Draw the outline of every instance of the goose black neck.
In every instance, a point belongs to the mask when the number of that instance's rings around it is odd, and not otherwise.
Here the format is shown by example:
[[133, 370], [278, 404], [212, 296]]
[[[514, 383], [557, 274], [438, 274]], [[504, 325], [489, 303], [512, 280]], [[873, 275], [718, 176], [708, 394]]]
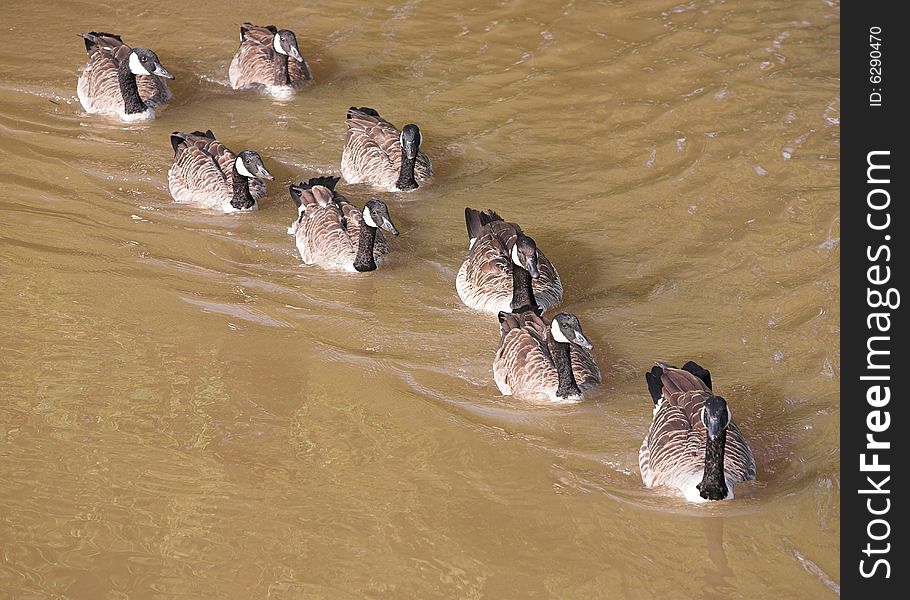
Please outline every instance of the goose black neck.
[[551, 339], [550, 348], [552, 358], [557, 371], [558, 379], [558, 386], [556, 394], [558, 397], [565, 398], [581, 396], [581, 391], [576, 382], [572, 368], [570, 344], [556, 341], [550, 334]]
[[129, 59], [122, 61], [118, 68], [118, 80], [124, 104], [124, 110], [125, 114], [135, 114], [143, 112], [147, 110], [148, 106], [144, 103], [139, 94], [136, 76], [130, 69]]
[[358, 250], [353, 265], [355, 269], [360, 272], [364, 272], [376, 270], [377, 266], [374, 260], [373, 251], [377, 229], [368, 225], [362, 221], [359, 234]]
[[512, 266], [512, 276], [513, 290], [511, 306], [513, 312], [521, 312], [521, 310], [530, 309], [534, 310], [538, 308], [533, 292], [531, 275], [527, 270], [513, 263]]
[[289, 56], [276, 52], [276, 81], [281, 85], [290, 85], [291, 83], [288, 65], [289, 65]]
[[413, 158], [408, 158], [403, 147], [402, 148], [401, 166], [398, 179], [395, 186], [400, 190], [412, 190], [418, 187], [415, 177], [416, 156]]
[[728, 491], [724, 475], [724, 461], [726, 429], [723, 429], [716, 439], [707, 438], [705, 454], [705, 468], [703, 478], [698, 487], [701, 497], [710, 500], [721, 500], [727, 497]]
[[255, 200], [252, 195], [249, 188], [249, 179], [239, 173], [235, 165], [233, 170], [232, 183], [232, 194], [231, 205], [238, 210], [249, 209], [255, 204]]

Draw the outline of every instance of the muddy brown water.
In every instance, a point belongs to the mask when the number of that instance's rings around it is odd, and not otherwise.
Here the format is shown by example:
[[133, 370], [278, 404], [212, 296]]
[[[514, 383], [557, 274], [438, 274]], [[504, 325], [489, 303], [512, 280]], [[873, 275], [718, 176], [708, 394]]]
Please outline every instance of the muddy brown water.
[[[10, 598], [834, 598], [838, 595], [839, 567], [839, 208], [839, 8], [836, 2], [405, 2], [118, 3], [5, 0], [0, 43], [0, 589]], [[499, 395], [490, 372], [499, 334], [496, 319], [461, 306], [453, 280], [466, 249], [463, 207], [492, 208], [523, 225], [558, 267], [565, 285], [565, 309], [578, 314], [607, 381], [578, 405], [525, 404]], [[338, 170], [348, 105], [374, 106], [395, 123], [418, 122], [437, 170], [435, 182], [410, 195], [377, 193], [359, 186], [340, 187], [354, 202], [385, 198], [399, 230], [389, 268], [361, 277], [303, 268], [286, 228], [295, 215], [286, 184]], [[755, 450], [759, 481], [738, 487], [733, 502], [699, 507], [642, 486], [636, 457], [652, 413], [643, 373], [655, 359], [704, 363]], [[175, 76], [175, 101], [152, 123], [126, 125], [83, 113], [74, 92], [84, 52], [76, 32], [100, 29], [120, 33], [131, 45], [152, 47]], [[256, 148], [276, 178], [257, 214], [225, 215], [173, 204], [166, 191], [170, 131], [210, 128], [234, 150]], [[288, 103], [225, 87], [240, 22], [246, 19], [294, 28], [317, 81]]]

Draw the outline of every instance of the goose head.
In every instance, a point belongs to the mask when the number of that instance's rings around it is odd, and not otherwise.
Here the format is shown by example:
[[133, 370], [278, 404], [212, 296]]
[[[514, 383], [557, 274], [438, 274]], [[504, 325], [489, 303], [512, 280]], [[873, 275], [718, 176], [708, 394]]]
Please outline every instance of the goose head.
[[128, 62], [130, 70], [134, 75], [155, 75], [169, 79], [175, 79], [175, 77], [162, 66], [156, 54], [151, 50], [147, 48], [135, 48], [130, 51]]
[[422, 140], [420, 131], [418, 126], [414, 124], [408, 124], [403, 127], [400, 136], [400, 141], [404, 154], [410, 161], [417, 157], [418, 151]]
[[723, 397], [711, 395], [705, 402], [702, 414], [702, 421], [706, 428], [709, 439], [714, 440], [718, 439], [729, 424], [731, 417], [727, 403]]
[[375, 199], [368, 201], [363, 210], [363, 217], [366, 224], [371, 227], [383, 229], [396, 236], [398, 235], [398, 231], [392, 222], [386, 204], [380, 200]]
[[551, 323], [551, 332], [555, 341], [563, 343], [574, 344], [585, 349], [591, 349], [592, 345], [584, 335], [577, 317], [571, 313], [561, 312], [554, 317]]
[[235, 167], [238, 173], [246, 178], [265, 179], [272, 180], [273, 177], [264, 166], [261, 157], [257, 152], [250, 150], [245, 150], [237, 155], [235, 162]]
[[536, 245], [533, 239], [523, 234], [519, 234], [512, 248], [510, 256], [513, 264], [528, 271], [532, 279], [537, 279], [540, 274], [538, 268], [538, 253]]
[[277, 32], [273, 39], [273, 48], [277, 53], [288, 56], [299, 62], [303, 62], [303, 58], [299, 50], [295, 34], [291, 30], [283, 29]]

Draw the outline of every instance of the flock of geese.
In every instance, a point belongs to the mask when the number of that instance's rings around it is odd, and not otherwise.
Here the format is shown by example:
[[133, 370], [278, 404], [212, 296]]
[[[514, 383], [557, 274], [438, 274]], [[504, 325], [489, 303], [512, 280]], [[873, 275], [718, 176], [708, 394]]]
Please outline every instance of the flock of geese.
[[[578, 401], [587, 390], [601, 383], [601, 375], [577, 317], [564, 311], [547, 320], [543, 312], [563, 302], [563, 287], [555, 267], [519, 225], [506, 221], [495, 212], [464, 209], [470, 248], [456, 276], [455, 289], [466, 306], [498, 315], [501, 337], [493, 363], [494, 380], [502, 394], [530, 400]], [[639, 462], [644, 485], [673, 487], [692, 503], [732, 498], [734, 485], [755, 478], [755, 462], [748, 444], [733, 421], [726, 401], [713, 393], [710, 372], [690, 360], [681, 369], [659, 362], [645, 376], [654, 405], [653, 420], [640, 448]], [[399, 235], [384, 201], [372, 198], [361, 210], [336, 190], [339, 177], [321, 176], [288, 187], [298, 215], [289, 228], [304, 264], [345, 272], [370, 272], [380, 267], [390, 248], [384, 234]], [[264, 181], [273, 179], [257, 151], [247, 150], [234, 154], [209, 130], [172, 133], [173, 163], [168, 172], [168, 189], [175, 201], [228, 212], [255, 210], [267, 191]], [[173, 78], [152, 50], [127, 46], [118, 35], [100, 32], [82, 33], [88, 58], [77, 83], [77, 93], [84, 110], [132, 121], [155, 118], [155, 111], [173, 98], [166, 81]], [[373, 109], [351, 107], [346, 114], [347, 133], [341, 160], [341, 174], [347, 183], [359, 183], [394, 192], [414, 191], [433, 177], [431, 160], [421, 149], [420, 127], [409, 123], [400, 130]], [[240, 28], [241, 43], [229, 67], [229, 79], [233, 89], [257, 89], [274, 96], [289, 96], [313, 76], [291, 30], [245, 23]]]

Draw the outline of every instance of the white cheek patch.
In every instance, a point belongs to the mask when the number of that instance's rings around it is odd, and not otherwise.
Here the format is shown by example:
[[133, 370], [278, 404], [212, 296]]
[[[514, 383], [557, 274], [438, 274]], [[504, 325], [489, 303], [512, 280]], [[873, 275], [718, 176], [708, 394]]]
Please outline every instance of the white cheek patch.
[[279, 35], [276, 34], [273, 39], [273, 47], [276, 52], [283, 55], [287, 55], [287, 52], [281, 47]]
[[513, 246], [511, 253], [511, 258], [514, 264], [523, 268], [523, 266], [520, 260], [517, 248], [517, 244]]
[[239, 174], [245, 177], [251, 178], [255, 177], [245, 166], [241, 158], [237, 157], [235, 161], [235, 166]]
[[139, 75], [149, 75], [151, 74], [142, 64], [137, 54], [131, 52], [129, 60], [130, 71], [134, 74]]
[[378, 225], [374, 221], [370, 213], [368, 208], [365, 207], [363, 210], [363, 216], [365, 223], [369, 226], [374, 228], [378, 228]]
[[560, 328], [558, 323], [555, 319], [551, 324], [551, 332], [553, 337], [555, 341], [563, 343], [570, 343], [570, 341], [565, 337]]

